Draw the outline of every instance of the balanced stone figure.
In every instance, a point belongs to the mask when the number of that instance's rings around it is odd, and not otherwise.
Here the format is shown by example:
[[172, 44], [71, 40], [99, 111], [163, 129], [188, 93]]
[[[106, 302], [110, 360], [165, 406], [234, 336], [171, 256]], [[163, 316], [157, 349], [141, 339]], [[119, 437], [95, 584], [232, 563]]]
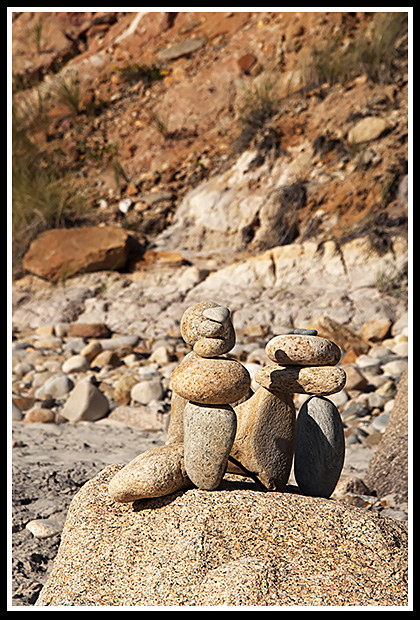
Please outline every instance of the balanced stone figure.
[[[344, 438], [340, 416], [333, 403], [324, 397], [341, 390], [346, 382], [344, 370], [335, 366], [340, 359], [340, 350], [334, 343], [319, 337], [315, 331], [301, 330], [272, 338], [265, 348], [272, 363], [255, 373], [255, 381], [261, 386], [254, 394], [251, 389], [249, 373], [241, 363], [225, 356], [235, 346], [235, 334], [228, 309], [210, 301], [197, 304], [187, 309], [181, 320], [181, 335], [192, 350], [173, 372], [171, 379], [172, 394], [171, 416], [166, 445], [157, 447], [141, 454], [118, 472], [110, 482], [109, 492], [114, 501], [129, 502], [142, 498], [163, 496], [193, 486], [208, 490], [216, 489], [226, 471], [250, 476], [267, 490], [282, 490], [287, 483], [295, 454], [295, 477], [301, 491], [306, 494], [328, 497], [334, 489], [340, 475], [344, 459]], [[302, 407], [297, 419], [293, 399], [293, 393], [302, 393], [312, 397]]]

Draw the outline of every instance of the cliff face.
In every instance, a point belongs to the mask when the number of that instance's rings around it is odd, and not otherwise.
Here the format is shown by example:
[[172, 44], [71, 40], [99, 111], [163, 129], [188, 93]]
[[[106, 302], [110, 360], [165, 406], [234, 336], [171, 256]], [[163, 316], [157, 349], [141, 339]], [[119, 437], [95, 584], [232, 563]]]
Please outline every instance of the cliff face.
[[24, 211], [13, 237], [21, 255], [34, 231], [61, 226], [107, 223], [125, 227], [135, 235], [145, 235], [151, 245], [162, 232], [164, 243], [182, 250], [230, 250], [224, 261], [307, 237], [344, 239], [366, 233], [376, 248], [388, 250], [389, 233], [404, 233], [407, 218], [408, 62], [407, 14], [401, 13], [192, 12], [164, 13], [21, 12], [11, 14], [14, 97], [20, 126], [49, 171], [71, 184], [72, 195], [82, 194], [82, 206], [70, 208], [68, 198], [46, 213], [44, 197], [35, 206], [42, 215], [39, 223], [20, 199], [14, 206], [15, 213]]

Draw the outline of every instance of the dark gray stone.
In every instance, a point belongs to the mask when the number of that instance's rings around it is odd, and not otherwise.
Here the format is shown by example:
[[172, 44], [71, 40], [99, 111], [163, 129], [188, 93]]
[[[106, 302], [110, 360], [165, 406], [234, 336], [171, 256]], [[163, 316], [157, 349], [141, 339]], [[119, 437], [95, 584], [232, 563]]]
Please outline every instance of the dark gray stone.
[[314, 396], [306, 401], [301, 408], [297, 417], [296, 430], [294, 471], [296, 481], [301, 491], [306, 495], [328, 498], [332, 494], [340, 476], [344, 461], [345, 451], [345, 442], [342, 421], [335, 404], [326, 398]]

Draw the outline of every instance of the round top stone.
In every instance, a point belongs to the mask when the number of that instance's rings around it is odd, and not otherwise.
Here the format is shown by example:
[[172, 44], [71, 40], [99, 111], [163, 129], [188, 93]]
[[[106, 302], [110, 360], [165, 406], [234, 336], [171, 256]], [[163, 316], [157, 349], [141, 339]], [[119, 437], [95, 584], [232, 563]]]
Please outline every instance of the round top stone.
[[230, 313], [228, 309], [212, 301], [197, 303], [186, 310], [181, 320], [181, 334], [185, 342], [190, 345], [197, 354], [203, 357], [212, 357], [225, 354], [235, 346], [235, 332], [230, 317]]
[[275, 336], [266, 344], [266, 352], [269, 359], [282, 365], [286, 366], [290, 365], [307, 366], [319, 366], [334, 365], [338, 363], [341, 357], [341, 352], [339, 347], [331, 341], [314, 335], [304, 334], [289, 334], [287, 335]]
[[220, 357], [204, 359], [192, 353], [172, 372], [171, 383], [172, 390], [182, 397], [190, 401], [205, 404], [227, 404], [236, 402], [248, 392], [251, 380], [247, 369], [237, 360]]

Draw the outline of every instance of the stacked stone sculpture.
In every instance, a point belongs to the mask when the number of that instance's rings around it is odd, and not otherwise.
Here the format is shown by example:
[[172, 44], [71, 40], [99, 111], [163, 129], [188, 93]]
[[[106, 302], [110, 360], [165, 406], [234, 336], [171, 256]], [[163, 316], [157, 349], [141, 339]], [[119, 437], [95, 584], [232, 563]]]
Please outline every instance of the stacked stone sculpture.
[[251, 379], [248, 372], [243, 365], [235, 360], [222, 357], [235, 345], [235, 336], [228, 308], [213, 306], [205, 302], [191, 308], [184, 314], [181, 325], [181, 332], [185, 341], [193, 347], [193, 351], [173, 372], [171, 382], [173, 391], [187, 401], [183, 410], [184, 456], [185, 470], [192, 483], [202, 489], [211, 490], [217, 488], [225, 472], [229, 455], [236, 433], [237, 424], [235, 411], [230, 404], [239, 400], [249, 391]]
[[[290, 465], [294, 451], [294, 470], [295, 478], [300, 490], [307, 495], [329, 497], [335, 488], [343, 466], [345, 448], [343, 428], [340, 415], [334, 403], [324, 397], [342, 390], [346, 380], [345, 370], [335, 365], [340, 361], [341, 353], [339, 347], [329, 340], [317, 336], [316, 330], [298, 330], [290, 334], [273, 337], [266, 346], [266, 352], [271, 361], [278, 363], [268, 365], [256, 373], [255, 379], [263, 389], [267, 389], [285, 402], [285, 396], [294, 393], [306, 394], [311, 397], [302, 406], [297, 417], [294, 443], [292, 453], [288, 452], [286, 471], [290, 472]], [[286, 477], [285, 472], [281, 485]]]
[[[163, 496], [192, 486], [211, 491], [218, 487], [226, 471], [250, 476], [267, 490], [283, 490], [288, 481], [294, 456], [295, 460], [295, 478], [301, 492], [308, 495], [329, 497], [338, 481], [344, 461], [344, 437], [340, 415], [334, 404], [325, 397], [344, 388], [346, 376], [344, 370], [336, 365], [340, 359], [340, 349], [331, 341], [318, 337], [316, 331], [300, 330], [272, 338], [266, 346], [267, 355], [272, 362], [257, 372], [254, 379], [261, 386], [255, 393], [251, 390], [249, 373], [241, 363], [226, 356], [235, 344], [235, 334], [228, 309], [210, 301], [197, 304], [187, 309], [180, 322], [183, 340], [193, 348], [174, 371], [171, 378], [172, 395], [171, 416], [166, 445], [154, 448], [140, 455], [119, 471], [109, 484], [109, 493], [115, 501], [128, 502], [143, 498]], [[310, 397], [303, 405], [297, 418], [292, 395], [296, 393], [306, 394]]]

